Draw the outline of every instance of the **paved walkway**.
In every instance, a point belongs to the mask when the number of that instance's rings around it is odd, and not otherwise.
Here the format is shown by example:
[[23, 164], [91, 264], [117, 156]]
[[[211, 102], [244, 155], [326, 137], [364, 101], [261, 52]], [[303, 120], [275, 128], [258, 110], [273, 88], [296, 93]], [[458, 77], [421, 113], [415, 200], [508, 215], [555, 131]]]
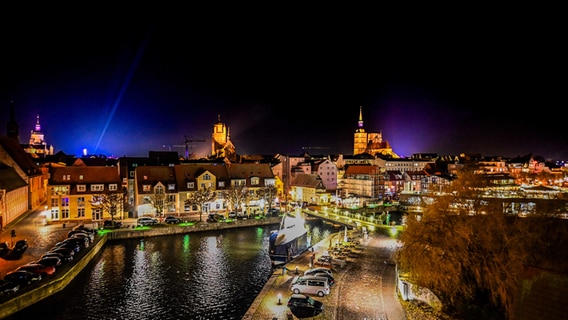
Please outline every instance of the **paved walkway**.
[[[324, 313], [309, 319], [360, 320], [402, 320], [407, 319], [403, 308], [397, 296], [396, 289], [396, 278], [394, 265], [384, 263], [392, 258], [395, 240], [380, 236], [371, 236], [367, 238], [359, 238], [364, 249], [355, 257], [349, 258], [343, 268], [337, 265], [332, 267], [337, 284], [332, 288], [330, 296], [313, 298], [324, 302]], [[250, 320], [297, 319], [290, 311], [286, 304], [291, 293], [290, 288], [291, 283], [296, 274], [295, 270], [297, 265], [299, 275], [309, 268], [311, 252], [308, 252], [287, 265], [288, 270], [284, 272], [280, 270], [275, 271], [242, 320]], [[327, 239], [313, 247], [317, 257], [327, 251], [333, 240]]]
[[[333, 268], [336, 283], [329, 296], [316, 299], [325, 303], [324, 313], [309, 319], [342, 320], [396, 320], [407, 319], [404, 311], [398, 299], [395, 286], [396, 280], [394, 265], [384, 263], [385, 259], [389, 261], [393, 251], [395, 240], [383, 236], [373, 235], [366, 239], [358, 235], [351, 235], [362, 243], [363, 249], [356, 257], [348, 258], [344, 267], [335, 264]], [[9, 242], [24, 238], [28, 239], [29, 247], [22, 257], [16, 260], [0, 259], [0, 277], [22, 264], [36, 259], [55, 243], [65, 238], [74, 225], [65, 225], [61, 224], [43, 225], [41, 218], [42, 211], [35, 211], [0, 232], [0, 240]], [[286, 304], [291, 293], [290, 286], [297, 266], [299, 275], [309, 268], [311, 253], [307, 253], [288, 264], [285, 274], [281, 269], [275, 271], [243, 319], [249, 320], [298, 319], [291, 314]], [[335, 240], [329, 238], [314, 246], [314, 251], [317, 257], [323, 254]], [[10, 229], [16, 229], [16, 237], [12, 239], [10, 235]], [[337, 238], [342, 233], [331, 235]]]

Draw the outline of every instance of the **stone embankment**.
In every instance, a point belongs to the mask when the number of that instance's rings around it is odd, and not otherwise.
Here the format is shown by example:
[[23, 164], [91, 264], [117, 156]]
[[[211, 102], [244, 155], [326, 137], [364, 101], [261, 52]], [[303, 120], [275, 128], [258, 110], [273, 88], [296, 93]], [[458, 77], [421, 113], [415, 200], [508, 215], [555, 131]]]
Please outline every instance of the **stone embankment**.
[[[149, 228], [125, 228], [102, 232], [99, 232], [91, 246], [89, 246], [88, 250], [84, 250], [79, 253], [79, 259], [75, 259], [71, 264], [61, 268], [55, 277], [50, 277], [48, 281], [42, 280], [36, 284], [32, 284], [13, 295], [0, 297], [0, 319], [5, 318], [62, 290], [83, 270], [96, 254], [101, 251], [107, 241], [131, 238], [149, 237], [197, 232], [255, 226], [277, 224], [281, 221], [279, 217], [268, 217], [260, 219], [237, 220], [230, 222], [220, 222], [214, 223], [200, 222], [190, 225], [161, 225]], [[32, 234], [26, 235], [25, 232], [26, 228], [20, 228], [19, 236], [25, 238], [29, 238], [37, 235]], [[52, 232], [59, 232], [63, 236], [69, 231], [65, 227]], [[44, 252], [49, 250], [53, 244], [45, 248]], [[11, 270], [1, 270], [3, 275]], [[135, 218], [131, 224], [135, 225]]]

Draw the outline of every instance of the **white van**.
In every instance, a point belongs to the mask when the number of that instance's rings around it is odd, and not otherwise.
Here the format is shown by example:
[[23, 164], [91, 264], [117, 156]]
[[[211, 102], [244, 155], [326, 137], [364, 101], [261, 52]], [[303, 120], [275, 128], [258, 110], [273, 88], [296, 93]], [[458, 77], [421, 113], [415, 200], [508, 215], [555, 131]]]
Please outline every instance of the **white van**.
[[141, 217], [137, 219], [138, 225], [142, 226], [153, 225], [158, 224], [159, 221], [157, 219], [149, 217]]
[[292, 280], [291, 291], [295, 294], [299, 293], [316, 295], [322, 297], [330, 293], [330, 286], [327, 279], [325, 277], [307, 276], [297, 276]]

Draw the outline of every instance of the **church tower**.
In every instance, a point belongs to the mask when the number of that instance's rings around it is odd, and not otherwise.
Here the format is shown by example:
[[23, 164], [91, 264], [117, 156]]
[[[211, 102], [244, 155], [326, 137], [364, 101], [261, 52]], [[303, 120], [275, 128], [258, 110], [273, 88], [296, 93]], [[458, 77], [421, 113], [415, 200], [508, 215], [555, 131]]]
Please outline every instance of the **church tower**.
[[394, 153], [388, 141], [383, 140], [382, 132], [366, 132], [363, 125], [362, 111], [362, 107], [360, 107], [359, 119], [358, 123], [358, 127], [354, 135], [354, 155], [366, 153], [375, 156], [379, 154], [385, 156], [396, 158], [401, 158], [395, 153]]
[[223, 146], [227, 143], [228, 139], [228, 130], [225, 124], [221, 122], [220, 117], [220, 113], [218, 116], [218, 121], [213, 125], [212, 140], [212, 155], [217, 155], [219, 150], [223, 148]]
[[364, 153], [367, 146], [368, 141], [367, 140], [367, 133], [366, 133], [363, 125], [362, 110], [362, 106], [360, 106], [360, 110], [359, 117], [358, 126], [355, 132], [354, 137], [354, 149], [353, 154], [355, 155]]
[[217, 158], [226, 158], [234, 161], [236, 154], [236, 150], [234, 146], [230, 140], [229, 130], [225, 124], [221, 122], [219, 113], [218, 117], [218, 121], [213, 125], [212, 142], [212, 157]]
[[38, 114], [36, 118], [36, 123], [33, 130], [32, 130], [30, 135], [29, 144], [24, 146], [24, 150], [35, 158], [42, 158], [48, 155], [53, 154], [53, 147], [48, 148], [47, 144], [44, 139], [44, 135], [41, 130], [40, 119]]

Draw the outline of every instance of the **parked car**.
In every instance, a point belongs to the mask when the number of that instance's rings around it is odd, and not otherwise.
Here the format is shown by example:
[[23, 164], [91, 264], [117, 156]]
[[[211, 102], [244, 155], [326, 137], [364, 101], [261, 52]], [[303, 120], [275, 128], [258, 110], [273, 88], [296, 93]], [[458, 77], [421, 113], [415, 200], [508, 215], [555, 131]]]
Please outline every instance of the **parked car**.
[[299, 318], [306, 318], [316, 316], [323, 312], [324, 306], [322, 302], [314, 299], [309, 296], [302, 294], [292, 294], [288, 300], [287, 305], [295, 316]]
[[235, 219], [237, 218], [237, 213], [233, 211], [231, 212], [229, 212], [228, 217], [228, 218]]
[[267, 215], [277, 216], [281, 214], [281, 213], [280, 209], [276, 208], [270, 208], [267, 213]]
[[0, 242], [0, 256], [3, 256], [10, 252], [10, 248], [8, 242]]
[[109, 229], [117, 229], [122, 227], [122, 223], [121, 221], [113, 220], [106, 220], [104, 221], [103, 222], [103, 227]]
[[218, 214], [209, 214], [207, 220], [207, 222], [215, 222], [224, 221], [225, 219], [226, 218], [222, 215]]
[[63, 261], [59, 258], [54, 256], [52, 257], [47, 257], [41, 258], [33, 263], [41, 264], [47, 266], [52, 266], [57, 269], [58, 268], [62, 265]]
[[83, 233], [75, 233], [68, 238], [70, 239], [75, 239], [75, 238], [79, 239], [83, 239], [90, 244], [91, 244], [94, 239], [94, 236]]
[[327, 278], [310, 276], [297, 276], [292, 280], [291, 291], [296, 294], [300, 293], [307, 294], [317, 295], [321, 297], [325, 296], [330, 294], [330, 287]]
[[3, 279], [0, 279], [0, 296], [3, 295], [8, 294], [15, 293], [19, 290], [20, 286], [17, 282], [8, 281]]
[[65, 259], [69, 259], [69, 257], [73, 258], [75, 254], [76, 251], [75, 250], [71, 248], [61, 247], [55, 247], [51, 249], [45, 254], [54, 253], [56, 253], [61, 254], [67, 258]]
[[324, 277], [328, 279], [328, 284], [329, 282], [330, 287], [334, 285], [335, 283], [334, 277], [329, 273], [327, 272], [318, 272], [314, 273], [310, 273], [310, 275], [317, 277]]
[[16, 270], [10, 272], [5, 275], [3, 279], [7, 281], [9, 281], [17, 283], [21, 286], [30, 284], [35, 281], [38, 281], [42, 279], [42, 276], [39, 274], [31, 272], [24, 270]]
[[72, 237], [73, 235], [77, 234], [85, 236], [89, 238], [90, 242], [94, 241], [95, 236], [94, 233], [79, 229], [75, 230], [73, 230], [69, 231], [67, 235], [68, 237]]
[[97, 234], [97, 230], [92, 228], [87, 227], [83, 224], [80, 224], [72, 228], [73, 231], [78, 230], [83, 231], [89, 233], [93, 233], [91, 234], [95, 235]]
[[88, 247], [88, 243], [87, 245], [85, 239], [71, 238], [67, 238], [55, 244], [55, 247], [63, 247], [72, 249], [77, 253], [81, 251], [84, 248]]
[[21, 239], [17, 241], [12, 249], [13, 252], [18, 254], [22, 254], [27, 250], [28, 246], [28, 241], [25, 239]]
[[158, 220], [154, 218], [148, 217], [139, 217], [137, 221], [138, 225], [143, 226], [154, 225], [158, 223]]
[[165, 223], [170, 224], [177, 224], [181, 222], [181, 219], [175, 216], [166, 216], [164, 220]]
[[318, 273], [324, 272], [330, 275], [331, 276], [333, 276], [333, 273], [331, 269], [330, 268], [320, 267], [316, 267], [306, 270], [304, 273], [304, 275], [312, 275]]
[[46, 265], [34, 262], [33, 262], [22, 265], [15, 270], [24, 270], [39, 274], [43, 277], [46, 277], [55, 273], [56, 269], [55, 267], [50, 265]]
[[74, 261], [73, 260], [73, 255], [65, 255], [61, 253], [53, 252], [47, 252], [40, 256], [40, 259], [52, 257], [56, 257], [60, 259], [63, 265], [63, 263]]
[[83, 249], [89, 247], [90, 243], [89, 239], [88, 238], [84, 238], [70, 237], [72, 238], [67, 238], [57, 243], [56, 242], [56, 246], [59, 246], [66, 243], [78, 244], [82, 250]]

